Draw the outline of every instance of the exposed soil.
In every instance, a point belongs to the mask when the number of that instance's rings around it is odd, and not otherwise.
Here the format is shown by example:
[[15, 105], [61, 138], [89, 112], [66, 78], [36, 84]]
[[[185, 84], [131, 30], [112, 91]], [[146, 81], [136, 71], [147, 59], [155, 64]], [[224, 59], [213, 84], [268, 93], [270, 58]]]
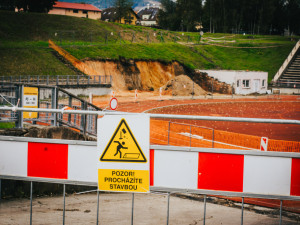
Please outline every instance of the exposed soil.
[[195, 83], [186, 75], [180, 75], [178, 76], [177, 76], [173, 79], [169, 80], [162, 88], [162, 89], [165, 95], [167, 93], [171, 94], [170, 93], [174, 96], [190, 96], [192, 95], [197, 96], [202, 95], [206, 95], [206, 91], [203, 90], [199, 85]]
[[147, 91], [148, 90], [153, 90], [157, 89], [162, 86], [168, 81], [176, 76], [181, 74], [185, 74], [185, 70], [183, 66], [177, 62], [167, 63], [156, 61], [133, 60], [121, 58], [118, 60], [85, 60], [84, 63], [89, 67], [96, 71], [100, 75], [112, 75], [113, 83], [113, 89], [116, 91], [133, 90], [135, 89]]

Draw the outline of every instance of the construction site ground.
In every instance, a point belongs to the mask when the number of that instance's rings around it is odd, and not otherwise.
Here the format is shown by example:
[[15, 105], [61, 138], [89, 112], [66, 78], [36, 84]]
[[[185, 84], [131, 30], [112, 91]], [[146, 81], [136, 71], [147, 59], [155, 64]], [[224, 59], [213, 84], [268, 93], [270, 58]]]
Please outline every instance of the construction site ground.
[[[136, 98], [135, 91], [127, 92], [116, 92], [115, 96], [118, 100], [118, 111], [132, 112], [136, 113], [145, 112], [167, 114], [192, 115], [211, 116], [236, 117], [259, 118], [279, 119], [300, 120], [300, 96], [294, 95], [255, 95], [251, 96], [223, 95], [217, 94], [211, 95], [179, 97], [170, 95], [164, 95], [160, 96], [158, 92], [139, 92]], [[229, 131], [239, 133], [271, 138], [273, 139], [300, 142], [300, 128], [298, 125], [280, 124], [246, 123], [230, 122], [204, 121], [176, 120], [171, 120], [176, 122], [191, 124], [213, 128], [219, 130]], [[274, 200], [252, 199], [245, 199], [246, 202], [263, 206], [278, 208], [281, 201]], [[99, 107], [109, 109], [109, 102], [112, 96], [103, 96], [93, 98], [93, 103]], [[287, 210], [300, 213], [300, 201], [284, 201], [283, 206]], [[150, 136], [153, 136], [164, 128], [160, 126], [151, 126]], [[187, 146], [187, 142], [182, 137], [182, 144], [176, 137], [176, 145]], [[154, 139], [150, 137], [151, 141], [156, 141], [151, 144], [166, 144], [165, 141]], [[232, 198], [233, 200], [240, 201], [240, 198]]]
[[[152, 193], [150, 194], [134, 194], [134, 209], [133, 224], [148, 225], [167, 224], [167, 200], [168, 198], [166, 193]], [[126, 193], [105, 193], [101, 192], [99, 198], [99, 224], [104, 225], [110, 225], [131, 224], [132, 194]], [[172, 195], [170, 197], [169, 224], [176, 225], [190, 225], [203, 224], [204, 210], [203, 196], [199, 195]], [[65, 224], [96, 224], [97, 218], [97, 196], [96, 192], [84, 194], [67, 194], [65, 202]], [[231, 201], [207, 196], [205, 224], [241, 224], [241, 203]], [[32, 224], [63, 224], [63, 198], [61, 195], [50, 197], [34, 197], [32, 207]], [[30, 199], [22, 199], [20, 200], [2, 200], [0, 207], [0, 220], [2, 225], [25, 224], [29, 224], [30, 218]], [[243, 220], [244, 224], [264, 224], [268, 225], [275, 224], [279, 224], [279, 209], [268, 208], [246, 204], [245, 203], [244, 208]], [[282, 218], [282, 224], [300, 224], [299, 214], [292, 213], [283, 211]]]

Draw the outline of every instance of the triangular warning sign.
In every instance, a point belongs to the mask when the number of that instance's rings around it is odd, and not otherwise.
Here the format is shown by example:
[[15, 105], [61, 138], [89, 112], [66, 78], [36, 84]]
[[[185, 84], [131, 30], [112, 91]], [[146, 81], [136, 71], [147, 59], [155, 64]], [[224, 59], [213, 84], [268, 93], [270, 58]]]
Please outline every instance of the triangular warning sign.
[[142, 151], [139, 145], [125, 120], [126, 119], [122, 119], [119, 124], [100, 158], [100, 161], [116, 162], [137, 162], [141, 163], [147, 162], [147, 160]]

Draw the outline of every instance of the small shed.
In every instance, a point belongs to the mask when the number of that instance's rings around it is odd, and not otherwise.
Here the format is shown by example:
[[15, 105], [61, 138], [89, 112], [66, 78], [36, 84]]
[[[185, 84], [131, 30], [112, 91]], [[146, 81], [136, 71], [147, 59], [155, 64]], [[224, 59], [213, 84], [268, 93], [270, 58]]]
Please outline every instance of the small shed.
[[249, 94], [254, 93], [264, 94], [267, 93], [268, 83], [268, 74], [267, 72], [255, 71], [245, 71], [225, 70], [198, 70], [199, 72], [203, 72], [208, 74], [208, 76], [212, 77], [215, 79], [217, 79], [222, 82], [232, 85], [236, 94], [240, 94], [245, 95]]

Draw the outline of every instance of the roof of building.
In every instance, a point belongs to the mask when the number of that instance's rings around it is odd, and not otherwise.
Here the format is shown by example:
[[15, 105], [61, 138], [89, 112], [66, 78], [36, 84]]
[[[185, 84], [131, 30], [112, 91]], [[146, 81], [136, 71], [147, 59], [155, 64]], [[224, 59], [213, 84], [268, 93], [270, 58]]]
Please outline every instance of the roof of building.
[[56, 2], [53, 6], [53, 8], [57, 8], [72, 9], [77, 9], [89, 11], [96, 11], [101, 12], [101, 10], [94, 6], [90, 4], [73, 3], [65, 2], [58, 2], [60, 1]]
[[[138, 16], [142, 19], [140, 20], [147, 21], [155, 21], [157, 19], [158, 11], [159, 13], [159, 8], [155, 7], [151, 7], [149, 8], [145, 8], [141, 10], [138, 12]], [[143, 19], [143, 15], [150, 15], [149, 18], [150, 19]]]

